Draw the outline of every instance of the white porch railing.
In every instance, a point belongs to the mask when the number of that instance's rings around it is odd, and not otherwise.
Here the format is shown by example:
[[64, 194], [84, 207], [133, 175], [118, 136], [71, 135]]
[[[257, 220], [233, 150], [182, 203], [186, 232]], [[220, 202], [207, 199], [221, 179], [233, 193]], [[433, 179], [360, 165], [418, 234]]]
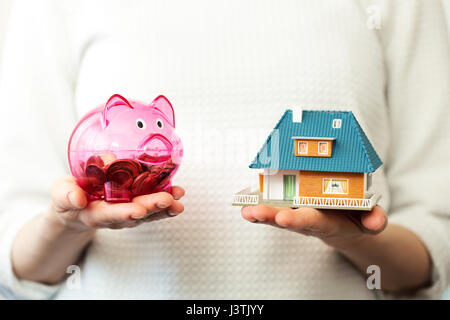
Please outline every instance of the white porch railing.
[[342, 198], [320, 197], [296, 197], [292, 200], [264, 200], [258, 191], [251, 191], [250, 188], [243, 190], [233, 196], [233, 205], [243, 206], [244, 205], [256, 205], [260, 203], [275, 206], [298, 207], [328, 208], [341, 209], [350, 209], [371, 210], [376, 204], [381, 195], [377, 193], [368, 195], [367, 198]]
[[370, 198], [361, 199], [349, 198], [339, 198], [317, 197], [294, 197], [293, 204], [297, 206], [309, 206], [332, 207], [360, 208], [369, 209], [373, 207], [373, 201], [377, 202], [375, 201], [379, 198], [374, 195]]
[[235, 204], [250, 205], [254, 205], [259, 203], [259, 195], [253, 195], [239, 194], [235, 194], [233, 198], [233, 203]]

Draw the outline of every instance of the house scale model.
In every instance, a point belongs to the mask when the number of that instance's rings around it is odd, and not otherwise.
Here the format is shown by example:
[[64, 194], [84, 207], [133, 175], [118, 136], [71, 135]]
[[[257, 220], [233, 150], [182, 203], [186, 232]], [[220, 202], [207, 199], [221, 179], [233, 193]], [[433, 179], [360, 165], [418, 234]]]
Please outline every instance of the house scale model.
[[379, 194], [369, 191], [371, 184], [371, 174], [383, 164], [351, 111], [316, 111], [286, 110], [249, 167], [263, 170], [259, 175], [259, 190], [252, 191], [248, 188], [234, 195], [233, 205], [242, 206], [262, 204], [276, 206], [295, 207], [309, 207], [329, 209], [371, 210], [380, 198]]

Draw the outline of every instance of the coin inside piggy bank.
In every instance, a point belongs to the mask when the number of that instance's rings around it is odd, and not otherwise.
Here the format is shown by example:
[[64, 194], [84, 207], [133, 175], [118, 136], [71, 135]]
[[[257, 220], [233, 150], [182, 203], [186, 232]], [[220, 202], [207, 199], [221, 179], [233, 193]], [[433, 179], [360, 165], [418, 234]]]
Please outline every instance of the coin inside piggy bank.
[[68, 153], [70, 169], [78, 184], [88, 195], [90, 200], [101, 199], [110, 202], [129, 202], [133, 197], [162, 191], [170, 191], [172, 178], [178, 169], [181, 162], [183, 151], [182, 143], [175, 131], [175, 123], [174, 110], [168, 99], [163, 96], [157, 97], [152, 103], [148, 104], [130, 100], [116, 94], [111, 97], [105, 105], [101, 105], [84, 116], [79, 122], [72, 133], [69, 143]]

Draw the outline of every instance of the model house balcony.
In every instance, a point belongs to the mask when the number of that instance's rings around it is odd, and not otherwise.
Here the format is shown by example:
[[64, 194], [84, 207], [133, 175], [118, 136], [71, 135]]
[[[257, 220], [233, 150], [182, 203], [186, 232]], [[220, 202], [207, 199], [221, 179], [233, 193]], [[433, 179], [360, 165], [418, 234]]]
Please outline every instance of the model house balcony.
[[261, 194], [257, 191], [251, 192], [250, 189], [246, 189], [234, 195], [232, 204], [241, 206], [242, 205], [258, 205], [260, 202]]
[[362, 210], [366, 210], [370, 211], [376, 204], [378, 199], [380, 198], [380, 194], [372, 194], [368, 193], [366, 198], [361, 199], [355, 198], [341, 198], [319, 197], [295, 197], [293, 201], [294, 206], [299, 207], [311, 207], [325, 209], [343, 209]]
[[373, 193], [367, 193], [365, 197], [361, 199], [357, 198], [310, 197], [300, 196], [294, 197], [293, 200], [264, 200], [261, 193], [257, 190], [253, 191], [246, 189], [234, 195], [232, 204], [238, 206], [249, 206], [261, 204], [272, 206], [280, 206], [296, 208], [301, 207], [309, 207], [321, 209], [361, 210], [370, 211], [376, 204], [381, 194]]

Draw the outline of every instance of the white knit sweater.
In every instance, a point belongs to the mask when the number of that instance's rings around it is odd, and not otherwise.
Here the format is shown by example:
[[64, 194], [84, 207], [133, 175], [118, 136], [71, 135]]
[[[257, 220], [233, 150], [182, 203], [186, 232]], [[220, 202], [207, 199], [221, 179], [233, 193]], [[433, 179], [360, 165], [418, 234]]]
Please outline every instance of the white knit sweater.
[[[311, 109], [336, 109], [353, 111], [384, 163], [374, 176], [374, 187], [382, 193], [382, 205], [389, 213], [391, 221], [411, 229], [423, 240], [433, 259], [433, 285], [417, 293], [415, 297], [439, 298], [450, 281], [450, 209], [449, 202], [450, 160], [450, 59], [449, 38], [440, 1], [405, 0], [387, 1], [320, 0], [236, 1], [65, 1], [50, 1], [16, 1], [8, 32], [0, 85], [0, 283], [18, 296], [28, 298], [138, 298], [263, 299], [340, 298], [371, 299], [387, 295], [367, 288], [364, 276], [345, 259], [318, 239], [244, 221], [238, 208], [230, 206], [233, 193], [257, 182], [257, 172], [248, 168], [250, 162], [286, 108], [296, 105]], [[81, 269], [81, 288], [75, 289], [66, 285], [50, 286], [18, 280], [11, 271], [10, 250], [14, 236], [25, 223], [45, 209], [49, 202], [49, 187], [53, 180], [68, 173], [66, 149], [69, 136], [77, 120], [90, 109], [101, 103], [114, 93], [148, 102], [160, 94], [166, 95], [174, 105], [178, 132], [185, 146], [185, 157], [174, 182], [186, 188], [185, 212], [179, 217], [120, 231], [100, 229], [79, 265]], [[367, 27], [375, 26], [378, 7], [381, 14], [380, 29]]]

